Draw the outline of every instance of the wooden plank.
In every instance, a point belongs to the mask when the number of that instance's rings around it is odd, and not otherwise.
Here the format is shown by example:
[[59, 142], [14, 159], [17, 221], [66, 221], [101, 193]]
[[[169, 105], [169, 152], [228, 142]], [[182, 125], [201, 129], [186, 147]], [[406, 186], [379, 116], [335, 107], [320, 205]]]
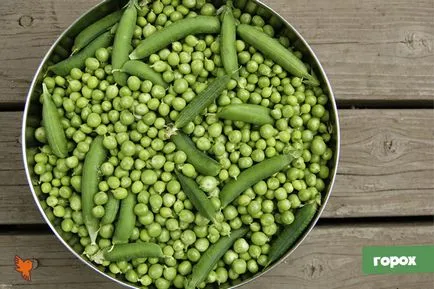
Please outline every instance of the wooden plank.
[[42, 223], [43, 220], [36, 207], [27, 182], [23, 164], [21, 146], [21, 125], [22, 113], [14, 112], [0, 112], [0, 122], [2, 125], [0, 129], [0, 161], [3, 165], [0, 169], [0, 208], [0, 224], [17, 223]]
[[303, 244], [282, 264], [266, 275], [245, 288], [258, 289], [262, 288], [277, 289], [292, 287], [304, 289], [317, 288], [342, 288], [351, 289], [376, 288], [389, 289], [404, 288], [408, 289], [412, 288], [425, 289], [431, 288], [434, 283], [434, 274], [381, 275], [363, 275], [361, 267], [362, 262], [361, 253], [363, 247], [379, 245], [397, 245], [432, 244], [433, 237], [432, 224], [425, 224], [421, 225], [413, 224], [404, 225], [398, 224], [387, 224], [383, 225], [352, 227], [340, 226], [320, 227], [316, 228]]
[[0, 129], [0, 133], [1, 137], [0, 142], [1, 147], [0, 160], [5, 165], [0, 168], [0, 178], [2, 185], [9, 187], [19, 184], [26, 184], [25, 180], [25, 176], [22, 158], [21, 143], [21, 132], [22, 112], [0, 112], [0, 122], [2, 125]]
[[[417, 0], [409, 2], [405, 0], [369, 1], [350, 0], [346, 1], [334, 0], [321, 1], [313, 0], [293, 0], [289, 6], [285, 0], [264, 0], [273, 8], [292, 23], [312, 45], [329, 75], [335, 91], [338, 101], [357, 104], [359, 100], [418, 100], [431, 101], [434, 94], [434, 68], [431, 64], [434, 60], [434, 6], [432, 0]], [[2, 69], [0, 80], [0, 104], [23, 104], [32, 77], [41, 59], [49, 47], [61, 32], [81, 14], [100, 1], [96, 0], [87, 1], [83, 0], [72, 1], [60, 0], [3, 0], [0, 16], [2, 52], [0, 59]]]
[[382, 1], [370, 0], [361, 1], [355, 0], [344, 1], [336, 0], [319, 1], [315, 0], [292, 0], [289, 5], [282, 5], [286, 1], [278, 0], [263, 1], [268, 4], [294, 25], [311, 45], [317, 54], [331, 81], [337, 99], [356, 104], [361, 100], [381, 101], [404, 100], [421, 100], [432, 101], [434, 94], [434, 85], [432, 81], [434, 74], [434, 40], [434, 2], [430, 0], [407, 1], [403, 0], [386, 0]]
[[2, 94], [0, 97], [0, 103], [17, 104], [22, 104], [25, 99], [28, 90], [33, 76], [40, 62], [48, 49], [56, 39], [74, 20], [91, 7], [101, 1], [95, 0], [90, 1], [82, 0], [72, 1], [62, 0], [33, 0], [29, 1], [23, 0], [8, 0], [2, 2], [2, 8], [0, 12], [0, 25], [3, 29], [0, 33], [0, 43], [2, 43], [2, 52], [0, 56], [0, 62], [3, 69], [0, 75], [0, 87]]
[[[267, 274], [242, 288], [257, 289], [263, 288], [278, 289], [289, 287], [307, 289], [321, 288], [336, 289], [341, 288], [352, 289], [371, 288], [394, 289], [398, 288], [415, 289], [426, 289], [431, 288], [434, 281], [434, 274], [364, 275], [361, 269], [362, 261], [361, 254], [363, 246], [378, 245], [398, 245], [431, 244], [434, 237], [431, 224], [424, 223], [416, 224], [389, 224], [346, 226], [317, 226], [301, 246], [279, 266]], [[18, 289], [22, 288], [43, 289], [65, 288], [69, 289], [88, 288], [121, 288], [96, 273], [78, 260], [52, 235], [37, 235], [0, 235], [0, 288], [11, 288]], [[31, 282], [24, 282], [18, 272], [14, 271], [13, 260], [15, 255], [25, 258], [36, 258], [39, 262], [39, 267], [33, 271]]]
[[434, 114], [432, 110], [341, 110], [341, 154], [340, 165], [334, 191], [327, 207], [326, 216], [333, 217], [395, 216], [416, 215], [434, 215], [434, 130], [432, 126], [434, 122]]
[[[331, 218], [351, 217], [400, 216], [434, 215], [434, 185], [433, 181], [434, 169], [434, 155], [433, 130], [432, 125], [434, 116], [431, 110], [341, 110], [342, 142], [340, 165], [334, 191], [323, 216]], [[8, 123], [0, 128], [0, 161], [9, 165], [0, 168], [0, 223], [41, 223], [41, 217], [34, 204], [25, 178], [21, 156], [20, 131], [21, 113], [13, 112], [1, 112], [0, 123]]]

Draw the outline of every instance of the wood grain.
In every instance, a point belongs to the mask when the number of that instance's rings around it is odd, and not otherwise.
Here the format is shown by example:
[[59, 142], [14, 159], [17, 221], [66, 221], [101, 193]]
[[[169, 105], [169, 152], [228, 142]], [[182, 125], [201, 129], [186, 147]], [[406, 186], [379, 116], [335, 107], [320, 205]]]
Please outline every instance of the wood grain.
[[[323, 216], [331, 218], [350, 217], [404, 216], [434, 215], [434, 148], [432, 123], [434, 119], [433, 111], [427, 110], [341, 110], [342, 142], [340, 164], [334, 190]], [[21, 158], [20, 127], [21, 112], [1, 112], [0, 123], [8, 123], [8, 125], [0, 127], [0, 161], [5, 164], [0, 170], [0, 223], [41, 223], [41, 217], [35, 206], [25, 177]]]
[[[434, 2], [430, 0], [420, 0], [410, 1], [404, 0], [366, 1], [350, 0], [346, 1], [334, 0], [323, 1], [313, 0], [292, 0], [289, 6], [285, 0], [263, 0], [293, 24], [313, 47], [331, 79], [338, 102], [348, 104], [357, 104], [364, 101], [373, 101], [420, 100], [429, 104], [434, 95], [434, 68], [432, 64], [434, 59]], [[0, 73], [0, 104], [22, 105], [33, 75], [44, 54], [60, 33], [85, 11], [100, 1], [96, 0], [79, 0], [75, 1], [59, 0], [3, 0], [0, 15], [0, 46], [2, 50], [0, 61], [2, 69]]]
[[21, 123], [22, 113], [14, 112], [0, 112], [0, 119], [1, 126], [0, 131], [0, 162], [2, 165], [0, 168], [0, 223], [5, 224], [14, 223], [12, 224], [25, 223], [39, 223], [44, 222], [36, 207], [30, 190], [26, 178], [23, 164], [21, 148]]
[[[378, 245], [397, 245], [432, 244], [433, 238], [432, 224], [415, 223], [413, 224], [387, 224], [348, 226], [317, 226], [297, 250], [276, 268], [267, 274], [242, 288], [257, 289], [263, 288], [276, 289], [289, 288], [316, 289], [324, 288], [331, 289], [394, 289], [398, 288], [413, 289], [431, 289], [434, 281], [434, 274], [409, 274], [380, 276], [364, 275], [361, 268], [362, 261], [361, 254], [363, 246]], [[0, 235], [0, 269], [0, 289], [22, 289], [26, 288], [39, 289], [50, 289], [65, 288], [69, 289], [88, 288], [112, 288], [117, 289], [122, 287], [111, 283], [75, 258], [53, 235]], [[32, 272], [32, 282], [23, 281], [18, 273], [14, 271], [13, 260], [15, 255], [25, 258], [36, 258], [39, 262], [39, 267]]]
[[268, 4], [295, 26], [312, 46], [329, 76], [336, 96], [338, 100], [356, 104], [361, 100], [379, 101], [406, 100], [423, 100], [432, 101], [434, 94], [434, 85], [432, 81], [434, 74], [434, 23], [434, 2], [430, 0], [411, 1], [403, 0], [386, 0], [382, 1], [370, 0], [361, 1], [355, 0], [344, 1], [336, 0], [319, 1], [315, 0], [292, 0], [289, 5], [281, 5], [286, 1], [276, 0], [268, 0], [263, 2]]
[[341, 110], [341, 154], [340, 165], [334, 191], [327, 207], [328, 217], [340, 217], [426, 215], [434, 215], [434, 129], [432, 125], [434, 121], [434, 111], [430, 110]]
[[100, 1], [96, 0], [89, 1], [83, 0], [72, 1], [64, 0], [33, 0], [29, 1], [23, 0], [9, 0], [2, 1], [0, 13], [0, 25], [3, 29], [0, 33], [0, 40], [2, 51], [0, 58], [0, 63], [3, 68], [0, 74], [0, 86], [2, 93], [0, 99], [0, 103], [17, 104], [22, 104], [25, 99], [28, 90], [34, 73], [46, 52], [59, 35], [77, 18], [88, 9]]

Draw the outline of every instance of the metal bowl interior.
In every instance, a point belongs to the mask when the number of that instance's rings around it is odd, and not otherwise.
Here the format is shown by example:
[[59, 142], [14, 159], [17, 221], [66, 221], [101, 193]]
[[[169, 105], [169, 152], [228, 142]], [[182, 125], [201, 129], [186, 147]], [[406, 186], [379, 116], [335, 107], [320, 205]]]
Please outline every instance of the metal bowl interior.
[[[104, 268], [97, 266], [88, 260], [81, 252], [77, 252], [64, 240], [61, 230], [54, 223], [50, 222], [40, 202], [43, 198], [36, 176], [33, 171], [34, 162], [33, 158], [39, 144], [34, 138], [34, 130], [40, 126], [41, 116], [41, 106], [39, 102], [41, 91], [41, 83], [47, 68], [51, 64], [62, 59], [59, 55], [60, 47], [69, 50], [75, 35], [90, 23], [115, 10], [125, 5], [126, 0], [107, 0], [97, 5], [82, 16], [60, 35], [44, 57], [33, 79], [27, 98], [23, 120], [22, 135], [22, 146], [26, 175], [35, 201], [43, 217], [59, 240], [79, 259], [96, 271], [115, 282], [131, 288], [139, 288], [134, 285], [104, 272]], [[336, 175], [338, 165], [340, 145], [340, 135], [338, 113], [334, 96], [330, 83], [318, 59], [308, 44], [295, 28], [273, 10], [259, 1], [255, 1], [269, 15], [273, 15], [281, 24], [280, 33], [288, 36], [295, 48], [303, 53], [305, 62], [310, 64], [311, 68], [322, 83], [322, 87], [329, 97], [328, 108], [330, 112], [330, 128], [332, 136], [332, 147], [335, 155], [331, 161], [330, 175], [325, 192], [322, 197], [322, 204], [314, 219], [293, 247], [278, 261], [266, 269], [254, 275], [247, 275], [242, 278], [224, 286], [224, 288], [235, 288], [251, 281], [266, 273], [279, 264], [299, 246], [315, 225], [324, 209], [331, 193]], [[213, 1], [218, 7], [223, 1]]]

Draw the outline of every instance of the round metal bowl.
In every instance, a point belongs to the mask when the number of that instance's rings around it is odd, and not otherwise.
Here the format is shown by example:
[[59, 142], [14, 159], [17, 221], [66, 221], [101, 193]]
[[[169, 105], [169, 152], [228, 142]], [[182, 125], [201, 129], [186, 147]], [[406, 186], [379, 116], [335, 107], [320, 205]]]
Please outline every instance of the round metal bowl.
[[[69, 50], [72, 45], [71, 40], [88, 24], [125, 5], [126, 0], [107, 0], [97, 5], [74, 22], [69, 28], [65, 30], [51, 47], [43, 59], [34, 77], [28, 94], [23, 118], [22, 135], [22, 150], [27, 178], [36, 204], [42, 215], [56, 236], [68, 250], [72, 252], [77, 258], [102, 275], [117, 283], [130, 288], [140, 288], [126, 281], [118, 279], [103, 271], [103, 268], [97, 266], [91, 262], [84, 256], [74, 250], [62, 237], [62, 232], [57, 230], [55, 224], [50, 222], [40, 202], [41, 194], [37, 179], [33, 171], [33, 159], [38, 143], [34, 138], [34, 131], [40, 125], [41, 117], [41, 106], [38, 101], [41, 93], [41, 83], [48, 66], [52, 63], [60, 60], [67, 56], [61, 51]], [[233, 281], [229, 284], [222, 286], [226, 288], [236, 288], [258, 278], [272, 269], [280, 263], [294, 251], [302, 242], [313, 228], [323, 211], [330, 196], [336, 175], [339, 157], [340, 143], [340, 133], [337, 107], [331, 86], [323, 68], [312, 49], [296, 29], [277, 13], [260, 1], [254, 1], [269, 15], [274, 15], [273, 19], [280, 23], [282, 32], [289, 37], [293, 46], [303, 53], [305, 62], [309, 63], [316, 75], [320, 79], [322, 87], [329, 97], [328, 108], [330, 112], [330, 128], [332, 136], [332, 146], [334, 153], [330, 174], [326, 190], [322, 197], [322, 204], [314, 219], [296, 243], [279, 261], [262, 271], [254, 275], [243, 276], [243, 279]], [[219, 6], [223, 2], [218, 0], [214, 3]]]

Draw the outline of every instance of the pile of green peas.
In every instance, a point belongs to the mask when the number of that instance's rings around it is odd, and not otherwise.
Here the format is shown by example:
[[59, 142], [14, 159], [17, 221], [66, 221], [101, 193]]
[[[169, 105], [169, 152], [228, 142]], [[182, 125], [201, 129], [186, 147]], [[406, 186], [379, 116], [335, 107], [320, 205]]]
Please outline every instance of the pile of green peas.
[[[70, 155], [64, 159], [56, 157], [49, 146], [43, 125], [35, 131], [35, 138], [42, 144], [38, 153], [34, 155], [34, 173], [38, 176], [41, 203], [48, 218], [73, 248], [91, 259], [99, 250], [112, 246], [112, 238], [115, 228], [115, 223], [101, 226], [96, 244], [91, 244], [82, 216], [80, 191], [83, 162], [95, 135], [104, 136], [103, 146], [110, 152], [108, 158], [100, 167], [102, 178], [98, 186], [99, 192], [95, 195], [92, 213], [96, 218], [103, 218], [110, 195], [119, 200], [125, 199], [130, 192], [136, 195], [137, 201], [134, 210], [137, 220], [130, 242], [138, 241], [159, 243], [166, 258], [141, 258], [130, 261], [104, 262], [99, 266], [109, 274], [146, 288], [152, 285], [159, 289], [182, 288], [202, 254], [222, 237], [243, 226], [248, 226], [251, 230], [245, 237], [237, 240], [199, 287], [212, 283], [223, 284], [244, 274], [256, 274], [266, 264], [270, 247], [269, 243], [282, 227], [294, 222], [294, 212], [310, 200], [320, 201], [329, 177], [329, 162], [334, 154], [329, 146], [332, 136], [329, 127], [330, 114], [327, 108], [328, 97], [321, 88], [304, 85], [303, 79], [291, 76], [278, 65], [241, 40], [236, 41], [239, 65], [239, 78], [231, 80], [223, 94], [199, 116], [182, 130], [192, 138], [196, 147], [220, 162], [221, 170], [216, 177], [200, 175], [187, 160], [187, 155], [176, 148], [167, 135], [167, 128], [194, 97], [204, 90], [211, 79], [225, 74], [221, 60], [219, 38], [214, 35], [191, 35], [149, 57], [148, 63], [170, 85], [168, 89], [134, 76], [128, 77], [127, 86], [120, 87], [115, 83], [110, 62], [112, 48], [99, 48], [93, 57], [86, 59], [84, 69], [73, 68], [68, 76], [47, 76], [43, 81], [49, 90], [62, 118], [61, 122], [67, 138]], [[283, 152], [288, 145], [302, 151], [302, 155], [293, 161], [290, 168], [255, 184], [217, 214], [215, 225], [199, 214], [183, 191], [174, 173], [176, 169], [188, 177], [194, 178], [202, 190], [207, 193], [216, 209], [220, 209], [219, 192], [223, 185], [254, 165]], [[214, 5], [204, 0], [162, 0], [153, 2], [140, 10], [133, 36], [132, 47], [137, 47], [141, 40], [181, 19], [199, 15], [216, 16], [217, 10]], [[243, 122], [218, 119], [216, 114], [222, 107], [239, 103], [250, 103], [270, 108], [275, 124], [258, 127]], [[280, 35], [260, 16], [234, 9], [233, 14], [240, 23], [257, 26], [270, 36], [278, 38], [281, 44], [290, 47], [289, 38]], [[302, 57], [300, 52], [294, 51], [298, 58]]]

